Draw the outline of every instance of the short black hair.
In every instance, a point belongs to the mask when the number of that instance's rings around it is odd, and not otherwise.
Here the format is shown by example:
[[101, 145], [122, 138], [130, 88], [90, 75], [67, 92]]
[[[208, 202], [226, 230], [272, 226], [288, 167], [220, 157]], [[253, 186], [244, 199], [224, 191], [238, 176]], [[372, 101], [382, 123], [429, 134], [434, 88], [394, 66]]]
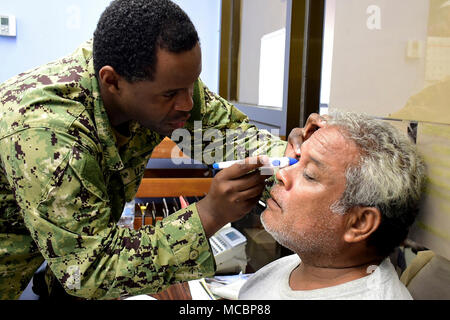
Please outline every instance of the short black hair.
[[108, 65], [114, 68], [116, 72], [130, 82], [146, 80], [153, 80], [157, 61], [156, 54], [159, 48], [175, 53], [180, 53], [193, 49], [199, 42], [198, 34], [192, 22], [185, 12], [176, 4], [168, 0], [114, 0], [105, 10], [101, 16], [94, 34], [93, 49], [94, 68], [97, 78], [101, 68]]

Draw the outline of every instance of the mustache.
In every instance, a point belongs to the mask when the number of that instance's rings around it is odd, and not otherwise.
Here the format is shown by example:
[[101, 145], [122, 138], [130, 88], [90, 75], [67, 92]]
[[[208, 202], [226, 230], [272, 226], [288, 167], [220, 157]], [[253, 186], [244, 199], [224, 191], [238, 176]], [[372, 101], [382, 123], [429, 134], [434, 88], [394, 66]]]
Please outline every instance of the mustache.
[[281, 208], [282, 208], [282, 204], [280, 200], [277, 197], [277, 186], [274, 186], [270, 192], [271, 199]]

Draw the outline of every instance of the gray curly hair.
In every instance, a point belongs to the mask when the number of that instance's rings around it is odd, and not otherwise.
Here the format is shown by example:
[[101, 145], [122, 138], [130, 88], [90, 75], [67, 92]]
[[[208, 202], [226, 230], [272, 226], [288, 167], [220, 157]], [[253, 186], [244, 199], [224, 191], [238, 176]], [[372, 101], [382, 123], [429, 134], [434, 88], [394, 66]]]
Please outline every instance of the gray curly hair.
[[425, 164], [419, 155], [413, 142], [409, 140], [407, 136], [385, 121], [372, 118], [366, 115], [339, 111], [335, 110], [329, 114], [328, 126], [335, 126], [340, 128], [345, 137], [354, 142], [359, 149], [360, 157], [358, 164], [348, 167], [346, 171], [346, 188], [341, 198], [330, 207], [332, 211], [339, 214], [344, 214], [354, 206], [366, 206], [378, 208], [382, 215], [380, 227], [370, 236], [368, 243], [377, 247], [379, 254], [383, 256], [387, 255], [406, 238], [410, 227], [416, 218], [425, 181]]

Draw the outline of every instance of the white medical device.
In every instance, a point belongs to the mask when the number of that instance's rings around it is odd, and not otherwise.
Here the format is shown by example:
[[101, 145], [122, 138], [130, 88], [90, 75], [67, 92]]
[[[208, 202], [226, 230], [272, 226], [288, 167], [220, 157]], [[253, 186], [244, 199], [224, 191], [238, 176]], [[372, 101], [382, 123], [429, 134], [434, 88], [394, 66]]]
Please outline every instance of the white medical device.
[[15, 16], [9, 15], [4, 15], [0, 14], [0, 36], [6, 36], [15, 37], [16, 35], [16, 20]]
[[238, 273], [242, 272], [245, 273], [247, 263], [247, 259], [245, 250], [247, 239], [237, 230], [229, 225], [227, 225], [210, 238], [209, 240], [215, 259], [217, 268], [216, 273]]

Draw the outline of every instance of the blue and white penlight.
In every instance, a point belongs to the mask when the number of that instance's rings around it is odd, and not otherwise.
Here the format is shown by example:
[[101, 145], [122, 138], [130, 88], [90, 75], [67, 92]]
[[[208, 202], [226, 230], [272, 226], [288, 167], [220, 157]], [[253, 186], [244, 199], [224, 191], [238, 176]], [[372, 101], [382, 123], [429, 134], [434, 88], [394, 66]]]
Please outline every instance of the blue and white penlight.
[[[294, 165], [294, 164], [298, 163], [298, 160], [293, 158], [287, 157], [268, 157], [268, 162], [264, 164], [264, 168], [282, 168]], [[244, 160], [237, 160], [233, 161], [228, 161], [216, 163], [213, 164], [213, 168], [216, 169], [224, 169], [230, 167], [235, 164], [238, 163], [244, 163]]]

